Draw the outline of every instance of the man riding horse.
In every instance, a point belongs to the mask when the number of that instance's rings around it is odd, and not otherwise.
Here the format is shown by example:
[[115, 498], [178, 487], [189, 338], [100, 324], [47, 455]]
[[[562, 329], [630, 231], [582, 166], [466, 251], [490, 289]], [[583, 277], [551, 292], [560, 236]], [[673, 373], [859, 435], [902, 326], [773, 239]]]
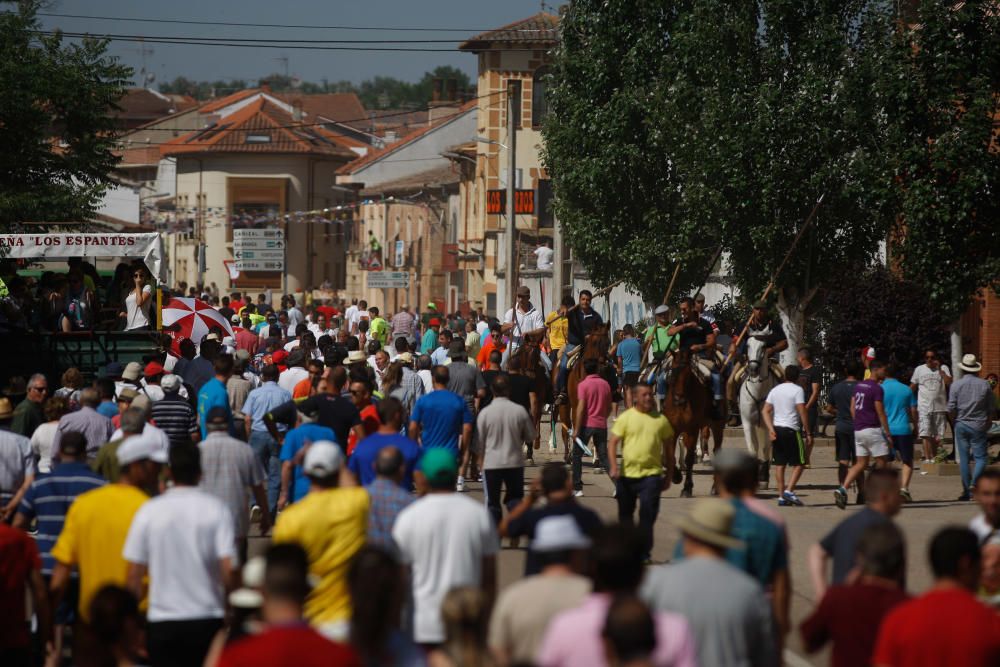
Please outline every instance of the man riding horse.
[[566, 390], [568, 371], [568, 363], [570, 354], [584, 342], [588, 333], [603, 324], [603, 318], [590, 306], [593, 295], [589, 290], [582, 290], [579, 294], [578, 304], [566, 311], [567, 323], [567, 339], [559, 363], [559, 370], [557, 380], [557, 404], [565, 403], [567, 399]]
[[677, 349], [680, 336], [668, 334], [671, 324], [669, 314], [671, 309], [666, 305], [660, 305], [654, 311], [655, 323], [647, 329], [644, 339], [645, 348], [643, 358], [647, 359], [650, 354], [652, 361], [650, 365], [654, 367], [650, 372], [655, 373], [655, 377], [649, 377], [646, 381], [651, 385], [655, 380], [656, 388], [655, 395], [661, 403], [665, 398], [667, 390], [667, 360], [669, 353]]
[[727, 388], [727, 397], [732, 400], [736, 388], [742, 380], [746, 367], [747, 344], [750, 337], [755, 337], [764, 341], [766, 346], [762, 357], [772, 364], [772, 356], [788, 348], [787, 337], [779, 321], [771, 318], [767, 311], [767, 304], [763, 301], [758, 301], [753, 304], [752, 315], [748, 323], [740, 334], [733, 341], [728, 352], [729, 357], [737, 360]]
[[711, 324], [700, 316], [691, 297], [684, 297], [680, 302], [680, 317], [675, 320], [667, 332], [671, 336], [675, 335], [679, 336], [678, 346], [681, 351], [687, 350], [695, 361], [695, 368], [703, 378], [711, 377], [712, 393], [712, 417], [716, 419], [720, 418], [720, 404], [723, 398], [720, 373], [715, 356], [715, 345], [716, 333]]
[[[508, 310], [505, 314], [501, 328], [501, 332], [509, 337], [510, 343], [504, 354], [504, 366], [507, 359], [525, 345], [528, 340], [541, 341], [546, 333], [546, 328], [542, 314], [530, 303], [530, 291], [528, 287], [523, 285], [517, 288], [516, 297], [516, 307]], [[542, 363], [544, 364], [549, 360], [546, 358]]]

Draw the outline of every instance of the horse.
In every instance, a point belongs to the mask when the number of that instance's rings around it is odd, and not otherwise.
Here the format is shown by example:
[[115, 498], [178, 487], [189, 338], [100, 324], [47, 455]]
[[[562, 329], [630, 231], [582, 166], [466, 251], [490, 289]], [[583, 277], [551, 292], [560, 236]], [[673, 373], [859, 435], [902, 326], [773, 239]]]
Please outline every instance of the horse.
[[747, 363], [743, 377], [736, 387], [738, 391], [738, 403], [745, 440], [748, 451], [757, 458], [760, 488], [767, 488], [769, 481], [769, 467], [771, 456], [771, 442], [762, 418], [763, 405], [769, 392], [779, 381], [771, 371], [769, 362], [764, 356], [766, 342], [762, 337], [749, 336], [747, 343]]
[[[566, 429], [571, 428], [575, 434], [580, 430], [572, 421], [578, 405], [577, 386], [584, 376], [584, 359], [597, 359], [601, 367], [600, 373], [604, 378], [609, 367], [608, 360], [608, 351], [610, 347], [609, 325], [603, 324], [592, 329], [586, 336], [580, 348], [579, 356], [575, 361], [567, 376], [566, 392], [569, 400], [558, 406], [558, 418], [563, 427], [564, 461], [570, 462], [572, 454], [572, 446]], [[557, 382], [558, 366], [553, 373], [553, 389], [555, 395], [555, 386]]]
[[540, 429], [542, 406], [548, 402], [548, 393], [550, 389], [549, 378], [541, 361], [541, 355], [540, 342], [529, 336], [525, 336], [523, 344], [512, 354], [511, 359], [518, 359], [521, 373], [532, 381], [537, 398], [534, 410], [530, 416], [535, 427], [536, 437], [526, 458], [533, 459], [532, 452], [540, 448]]
[[[719, 424], [716, 450], [721, 445], [722, 421], [712, 419], [712, 391], [710, 383], [699, 378], [692, 366], [692, 361], [697, 362], [688, 349], [671, 352], [671, 367], [668, 373], [667, 391], [660, 410], [671, 424], [674, 433], [668, 446], [676, 447], [678, 437], [682, 437], [685, 450], [683, 477], [684, 484], [680, 496], [689, 499], [693, 494], [693, 468], [696, 456], [695, 451], [700, 431], [704, 428], [713, 426], [713, 420]], [[676, 466], [674, 472], [673, 483], [679, 483], [682, 478], [681, 466]]]

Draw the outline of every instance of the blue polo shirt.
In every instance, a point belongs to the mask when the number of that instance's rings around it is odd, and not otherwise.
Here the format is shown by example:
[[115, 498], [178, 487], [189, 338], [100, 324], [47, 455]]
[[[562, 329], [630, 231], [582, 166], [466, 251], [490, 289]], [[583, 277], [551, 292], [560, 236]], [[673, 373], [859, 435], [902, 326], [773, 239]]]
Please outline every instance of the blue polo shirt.
[[[292, 394], [273, 381], [266, 381], [259, 387], [250, 391], [244, 404], [242, 411], [244, 415], [250, 415], [252, 419], [251, 431], [265, 433], [269, 432], [263, 419], [265, 415], [279, 406], [292, 400]], [[277, 422], [276, 427], [279, 432], [287, 430], [287, 425], [281, 422]]]
[[413, 489], [412, 474], [420, 454], [420, 449], [418, 443], [408, 437], [398, 434], [373, 433], [358, 444], [348, 461], [348, 467], [358, 478], [362, 486], [369, 486], [376, 478], [374, 464], [380, 451], [385, 447], [394, 446], [399, 449], [403, 456], [406, 471], [401, 484], [403, 489], [409, 490]]
[[39, 475], [32, 483], [26, 492], [18, 508], [18, 512], [25, 515], [28, 519], [37, 518], [37, 533], [35, 537], [42, 560], [42, 574], [51, 575], [55, 564], [51, 551], [62, 530], [68, 510], [77, 496], [106, 484], [106, 480], [92, 471], [86, 463], [72, 461], [56, 463], [52, 472]]
[[229, 434], [233, 435], [233, 417], [225, 385], [214, 376], [202, 386], [198, 393], [198, 414], [202, 440], [207, 438], [206, 418], [209, 411], [216, 407], [221, 407], [225, 409], [228, 415], [229, 427]]
[[410, 418], [411, 422], [418, 422], [421, 427], [421, 443], [424, 448], [443, 447], [452, 450], [457, 456], [459, 449], [459, 442], [464, 424], [473, 424], [473, 417], [465, 400], [456, 393], [443, 389], [439, 389], [420, 397], [416, 402]]
[[641, 351], [642, 345], [637, 338], [626, 338], [619, 342], [617, 348], [617, 356], [622, 359], [622, 373], [639, 372], [641, 363]]
[[890, 435], [898, 436], [903, 435], [911, 435], [912, 431], [909, 413], [910, 408], [917, 406], [916, 397], [911, 389], [906, 385], [893, 378], [887, 378], [882, 384], [884, 408], [890, 431]]
[[[288, 432], [285, 436], [279, 457], [282, 462], [292, 461], [296, 455], [306, 444], [324, 440], [337, 443], [336, 435], [332, 429], [315, 423], [306, 423]], [[310, 483], [303, 470], [302, 465], [294, 465], [293, 484], [290, 493], [289, 502], [294, 502], [304, 497], [309, 491]]]

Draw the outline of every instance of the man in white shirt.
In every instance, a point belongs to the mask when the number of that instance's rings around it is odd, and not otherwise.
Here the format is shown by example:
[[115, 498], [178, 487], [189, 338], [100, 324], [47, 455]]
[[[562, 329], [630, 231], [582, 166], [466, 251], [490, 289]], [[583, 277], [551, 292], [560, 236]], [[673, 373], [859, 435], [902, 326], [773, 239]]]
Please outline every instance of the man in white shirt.
[[284, 298], [287, 299], [287, 305], [288, 325], [290, 329], [294, 331], [299, 324], [304, 322], [304, 315], [296, 306], [295, 298], [289, 295]]
[[296, 384], [309, 376], [308, 370], [305, 368], [306, 358], [305, 352], [300, 349], [295, 349], [289, 355], [287, 359], [287, 369], [280, 374], [278, 382], [278, 386], [292, 394]]
[[953, 380], [949, 368], [942, 363], [934, 349], [927, 349], [924, 354], [925, 363], [915, 368], [911, 376], [910, 387], [917, 395], [918, 425], [918, 436], [922, 439], [924, 451], [924, 461], [928, 462], [935, 457], [947, 424], [947, 390]]
[[343, 324], [349, 333], [352, 331], [353, 324], [359, 313], [358, 301], [356, 298], [352, 300], [352, 305], [345, 310]]
[[533, 253], [537, 259], [536, 265], [538, 270], [549, 270], [553, 268], [553, 262], [554, 252], [551, 246], [551, 241], [545, 240], [539, 245]]
[[[526, 337], [532, 337], [538, 341], [547, 333], [543, 315], [531, 305], [530, 298], [530, 291], [528, 287], [523, 285], [517, 288], [516, 297], [516, 308], [507, 309], [500, 330], [509, 337], [511, 342], [503, 353], [503, 363], [505, 368], [507, 359], [522, 346]], [[547, 361], [547, 355], [541, 355], [543, 362]]]
[[124, 545], [123, 556], [128, 563], [127, 586], [140, 600], [145, 594], [144, 578], [149, 574], [149, 606], [147, 614], [147, 650], [152, 665], [201, 665], [214, 637], [223, 624], [226, 594], [232, 583], [233, 570], [237, 560], [233, 518], [229, 510], [221, 500], [197, 488], [201, 474], [199, 448], [191, 443], [171, 447], [169, 473], [174, 483], [173, 488], [143, 505], [134, 517]]
[[[805, 461], [805, 447], [803, 443], [802, 426], [807, 423], [804, 391], [798, 383], [800, 368], [796, 365], [790, 365], [785, 368], [784, 381], [770, 391], [766, 399], [762, 415], [772, 443], [772, 455], [778, 489], [783, 491], [777, 502], [782, 506], [790, 505], [801, 506], [804, 504], [793, 491], [803, 472]], [[792, 471], [788, 486], [784, 485], [785, 467], [791, 465]], [[805, 443], [812, 445], [812, 433], [805, 433]]]
[[481, 588], [489, 599], [494, 599], [496, 590], [496, 555], [499, 549], [497, 533], [490, 516], [483, 504], [455, 492], [459, 466], [453, 452], [440, 447], [425, 449], [416, 474], [417, 488], [428, 492], [400, 512], [392, 530], [392, 536], [398, 547], [401, 560], [410, 566], [413, 604], [413, 639], [420, 644], [439, 644], [445, 640], [445, 631], [441, 616], [441, 604], [448, 592], [456, 587], [469, 586]]

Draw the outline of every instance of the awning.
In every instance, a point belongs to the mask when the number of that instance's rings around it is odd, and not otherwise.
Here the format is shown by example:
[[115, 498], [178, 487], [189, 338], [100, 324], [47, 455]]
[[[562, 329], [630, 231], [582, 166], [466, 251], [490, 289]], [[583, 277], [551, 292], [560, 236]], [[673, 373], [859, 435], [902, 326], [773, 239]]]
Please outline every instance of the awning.
[[77, 234], [49, 233], [45, 234], [0, 234], [0, 256], [14, 258], [37, 259], [43, 260], [76, 257], [127, 257], [142, 258], [146, 266], [158, 282], [166, 282], [166, 266], [161, 238], [158, 233], [127, 234], [119, 233], [95, 233]]

